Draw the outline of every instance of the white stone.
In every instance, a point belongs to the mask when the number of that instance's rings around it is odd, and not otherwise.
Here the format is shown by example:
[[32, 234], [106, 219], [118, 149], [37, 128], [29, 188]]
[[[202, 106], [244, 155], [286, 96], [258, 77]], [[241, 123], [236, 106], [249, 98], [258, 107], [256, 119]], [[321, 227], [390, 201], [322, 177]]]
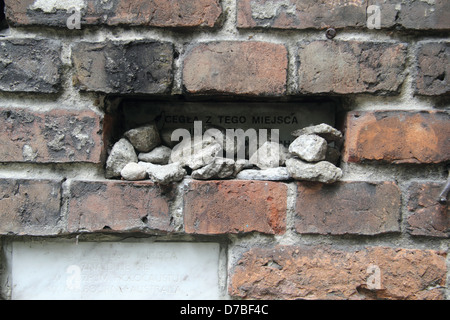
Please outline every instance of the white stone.
[[106, 178], [116, 178], [121, 176], [121, 171], [128, 163], [133, 162], [137, 163], [138, 159], [134, 149], [130, 142], [127, 139], [123, 138], [116, 143], [115, 143], [107, 160], [106, 167]]
[[173, 182], [178, 182], [182, 180], [185, 176], [187, 174], [185, 169], [181, 165], [180, 163], [175, 163], [164, 165], [157, 165], [149, 163], [143, 162], [139, 162], [138, 164], [144, 167], [151, 180], [156, 183], [160, 184], [165, 185], [169, 184]]
[[170, 162], [174, 163], [177, 162], [194, 170], [201, 168], [210, 163], [222, 152], [222, 148], [220, 144], [213, 139], [203, 139], [198, 142], [192, 141], [182, 142], [174, 147], [171, 154]]
[[325, 139], [329, 142], [339, 142], [341, 141], [343, 137], [342, 133], [338, 130], [327, 124], [323, 123], [322, 124], [311, 126], [297, 130], [296, 130], [291, 133], [294, 137], [298, 137], [302, 135], [306, 135], [313, 134], [320, 136]]
[[7, 261], [10, 271], [9, 278], [11, 290], [11, 299], [16, 300], [98, 300], [125, 300], [130, 299], [141, 300], [192, 300], [221, 299], [218, 273], [220, 245], [215, 243], [191, 243], [105, 242], [48, 242], [34, 241], [32, 242], [12, 242], [11, 247], [12, 252]]
[[236, 179], [241, 180], [254, 180], [277, 181], [285, 181], [291, 179], [290, 175], [286, 167], [279, 167], [275, 168], [270, 168], [261, 170], [251, 169], [243, 170], [237, 174]]
[[139, 153], [138, 158], [138, 160], [155, 164], [168, 164], [172, 150], [168, 147], [164, 146], [160, 146], [147, 153]]
[[121, 170], [121, 176], [126, 180], [133, 181], [142, 180], [146, 178], [147, 177], [147, 173], [145, 169], [145, 168], [138, 164], [133, 162], [128, 164]]
[[270, 141], [266, 141], [254, 154], [250, 156], [249, 162], [253, 164], [262, 169], [273, 168], [279, 167], [284, 165], [286, 160], [289, 156], [286, 148], [282, 144], [275, 142]]
[[223, 158], [215, 158], [211, 163], [203, 167], [193, 171], [191, 175], [192, 178], [200, 180], [217, 179], [223, 179], [227, 178], [232, 177], [235, 172], [235, 161], [231, 159]]
[[308, 163], [298, 159], [292, 158], [286, 161], [286, 166], [291, 177], [295, 179], [295, 180], [314, 181], [325, 183], [333, 183], [339, 180], [342, 176], [342, 171], [341, 169], [326, 161], [322, 161], [317, 163]]
[[161, 139], [157, 127], [153, 124], [148, 125], [137, 128], [132, 129], [127, 131], [124, 135], [138, 151], [143, 152], [148, 152], [152, 150], [161, 144]]
[[325, 160], [327, 149], [327, 141], [323, 138], [313, 134], [307, 135], [302, 135], [297, 138], [290, 144], [289, 148], [289, 152], [308, 162], [316, 162], [320, 161]]

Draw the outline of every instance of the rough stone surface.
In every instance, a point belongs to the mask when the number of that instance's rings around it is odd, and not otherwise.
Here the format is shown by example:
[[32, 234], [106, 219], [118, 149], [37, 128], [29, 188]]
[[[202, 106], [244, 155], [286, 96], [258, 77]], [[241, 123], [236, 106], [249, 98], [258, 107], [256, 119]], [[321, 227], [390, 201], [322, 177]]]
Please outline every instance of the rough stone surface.
[[442, 163], [450, 160], [450, 116], [447, 112], [425, 111], [410, 112], [406, 111], [378, 111], [374, 112], [351, 112], [347, 115], [345, 148], [343, 154], [343, 160], [347, 162], [361, 162], [369, 160], [399, 164], [400, 163]]
[[205, 166], [213, 161], [223, 151], [222, 147], [219, 143], [214, 141], [214, 139], [203, 139], [198, 142], [194, 139], [191, 141], [184, 141], [175, 146], [172, 150], [170, 161], [172, 163], [179, 163], [184, 166], [187, 166], [193, 170], [195, 170]]
[[410, 214], [407, 219], [408, 225], [408, 231], [411, 235], [420, 236], [441, 237], [446, 238], [450, 237], [450, 215], [449, 206], [440, 204], [437, 201], [442, 190], [444, 189], [445, 183], [425, 182], [414, 182], [408, 187], [407, 194], [408, 194], [407, 207]]
[[113, 178], [120, 177], [122, 169], [129, 163], [132, 162], [137, 163], [138, 159], [135, 150], [131, 144], [126, 138], [122, 138], [117, 142], [115, 143], [107, 160], [106, 167], [106, 178]]
[[144, 167], [136, 163], [133, 162], [128, 164], [121, 170], [121, 177], [126, 180], [132, 181], [143, 180], [148, 176]]
[[341, 132], [333, 127], [327, 124], [322, 123], [318, 125], [305, 127], [306, 128], [299, 129], [292, 132], [291, 135], [295, 137], [298, 137], [302, 135], [317, 135], [323, 138], [328, 142], [333, 142], [340, 143], [342, 140], [343, 136]]
[[283, 45], [263, 42], [248, 42], [227, 41], [223, 42], [201, 43], [192, 48], [186, 57], [183, 69], [183, 85], [188, 94], [208, 94], [255, 95], [264, 95], [277, 96], [282, 95], [286, 92], [287, 70], [288, 65], [287, 50]]
[[251, 169], [244, 170], [240, 172], [240, 173], [236, 175], [236, 179], [241, 180], [254, 180], [277, 181], [285, 181], [291, 179], [290, 175], [286, 167], [279, 167], [275, 168], [270, 168], [261, 170]]
[[386, 42], [340, 41], [317, 41], [299, 43], [298, 55], [300, 66], [298, 71], [299, 85], [299, 92], [307, 94], [332, 93], [339, 94], [362, 93], [370, 93], [393, 94], [398, 92], [405, 78], [406, 44]]
[[201, 180], [216, 179], [223, 179], [232, 177], [235, 173], [235, 161], [232, 159], [222, 158], [216, 157], [211, 163], [207, 165], [192, 172], [191, 177], [195, 179]]
[[450, 42], [430, 42], [421, 42], [419, 45], [417, 57], [417, 65], [416, 88], [415, 90], [417, 94], [434, 96], [435, 95], [450, 94]]
[[320, 161], [325, 160], [328, 145], [326, 140], [316, 135], [312, 134], [306, 135], [301, 135], [292, 142], [289, 147], [289, 152], [297, 156], [301, 159], [310, 162], [316, 162]]
[[339, 180], [342, 176], [342, 170], [334, 165], [326, 161], [322, 161], [317, 163], [308, 163], [298, 159], [293, 158], [286, 160], [286, 166], [291, 177], [296, 180], [307, 181], [315, 181], [325, 183], [333, 183]]
[[74, 84], [81, 90], [107, 93], [128, 94], [132, 93], [139, 94], [162, 94], [169, 93], [172, 85], [173, 75], [173, 45], [169, 43], [147, 40], [138, 40], [136, 41], [104, 41], [99, 43], [89, 42], [78, 42], [72, 46], [72, 59], [75, 71]]
[[[445, 300], [445, 294], [444, 289], [447, 269], [445, 255], [433, 250], [427, 250], [381, 247], [369, 247], [358, 251], [346, 250], [339, 250], [324, 246], [275, 246], [267, 248], [253, 248], [245, 252], [235, 265], [231, 274], [229, 290], [230, 295], [235, 298], [254, 299], [274, 299], [291, 300], [295, 299], [322, 300], [367, 300], [378, 299], [401, 300]], [[376, 268], [380, 270], [379, 283], [372, 284], [373, 277], [377, 277]]]
[[127, 131], [124, 135], [130, 142], [134, 146], [137, 151], [142, 152], [148, 152], [152, 150], [161, 144], [161, 141], [157, 127], [153, 124], [152, 124], [132, 129]]
[[286, 226], [287, 186], [275, 182], [222, 180], [220, 181], [192, 181], [184, 196], [184, 214], [185, 232], [195, 234], [236, 234], [252, 232], [259, 232], [269, 234], [281, 234], [285, 232]]
[[60, 163], [76, 162], [99, 163], [103, 162], [103, 117], [88, 109], [74, 110], [59, 108], [44, 112], [38, 112], [20, 108], [0, 108], [0, 144], [2, 152], [0, 152], [0, 162]]
[[75, 180], [70, 183], [70, 198], [68, 210], [68, 232], [139, 232], [156, 231], [169, 232], [173, 230], [169, 208], [169, 202], [173, 200], [173, 194], [161, 194], [160, 188], [149, 181], [134, 182], [114, 181], [85, 181]]
[[319, 183], [299, 183], [297, 192], [295, 228], [298, 233], [305, 234], [323, 234], [342, 235], [346, 234], [367, 235], [373, 235], [391, 232], [400, 232], [399, 222], [401, 218], [401, 192], [397, 185], [392, 182], [373, 183], [369, 182], [338, 182], [331, 185]]
[[19, 92], [55, 93], [59, 91], [61, 84], [61, 70], [62, 66], [61, 55], [62, 44], [56, 40], [17, 39], [0, 39], [0, 91]]
[[170, 184], [174, 182], [178, 182], [182, 180], [186, 174], [186, 170], [182, 166], [180, 163], [173, 163], [165, 165], [158, 165], [142, 162], [137, 163], [145, 168], [145, 169], [148, 174], [150, 179], [157, 184], [166, 185]]
[[151, 151], [147, 153], [139, 153], [138, 158], [140, 161], [147, 162], [155, 164], [162, 164], [160, 165], [168, 164], [172, 150], [168, 147], [164, 146], [160, 146], [155, 148]]
[[267, 141], [260, 147], [259, 147], [257, 151], [250, 157], [249, 162], [253, 164], [262, 169], [274, 168], [285, 165], [286, 159], [290, 157], [285, 146], [281, 144], [276, 142]]
[[28, 235], [43, 236], [56, 235], [60, 233], [62, 228], [59, 224], [61, 220], [60, 208], [61, 200], [61, 187], [62, 181], [58, 180], [6, 179], [2, 178], [0, 181], [0, 235]]
[[[98, 25], [105, 25], [146, 26], [171, 28], [188, 27], [214, 27], [222, 12], [219, 0], [197, 0], [193, 1], [175, 0], [157, 0], [153, 1], [129, 0], [111, 0], [107, 1], [85, 0], [79, 8], [82, 17], [81, 28]], [[70, 15], [68, 10], [76, 5], [70, 1], [58, 1], [52, 5], [50, 1], [41, 1], [41, 6], [36, 5], [36, 0], [6, 0], [9, 22], [14, 25], [41, 25], [59, 27], [66, 27], [66, 21]]]

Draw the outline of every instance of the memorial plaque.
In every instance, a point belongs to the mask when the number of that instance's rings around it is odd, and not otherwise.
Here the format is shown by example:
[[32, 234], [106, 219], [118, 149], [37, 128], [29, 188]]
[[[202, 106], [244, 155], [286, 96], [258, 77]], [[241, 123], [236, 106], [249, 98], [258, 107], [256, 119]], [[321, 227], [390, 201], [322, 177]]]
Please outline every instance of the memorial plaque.
[[280, 142], [287, 147], [294, 140], [290, 132], [304, 127], [324, 123], [335, 126], [335, 107], [333, 103], [327, 101], [314, 103], [296, 102], [285, 103], [281, 102], [262, 103], [258, 102], [162, 102], [129, 100], [123, 102], [123, 109], [127, 130], [148, 123], [155, 122], [161, 132], [169, 133], [176, 129], [187, 129], [193, 134], [194, 121], [201, 121], [202, 129], [217, 128], [222, 130], [229, 129], [240, 129], [244, 130], [251, 129], [268, 129], [269, 134], [271, 129], [279, 129]]
[[203, 299], [220, 299], [220, 294], [218, 274], [220, 245], [215, 243], [130, 243], [126, 242], [104, 243], [30, 242], [32, 243], [14, 242], [12, 246], [12, 257], [10, 262], [11, 274], [11, 299], [81, 299], [156, 299], [160, 300]]

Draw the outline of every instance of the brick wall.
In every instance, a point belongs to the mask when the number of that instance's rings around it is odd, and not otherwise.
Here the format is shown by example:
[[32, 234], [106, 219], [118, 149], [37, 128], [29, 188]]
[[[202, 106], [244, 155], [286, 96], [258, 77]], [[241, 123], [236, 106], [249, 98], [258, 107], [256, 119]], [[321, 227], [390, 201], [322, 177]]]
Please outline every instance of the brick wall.
[[[226, 284], [225, 295], [231, 299], [448, 299], [450, 218], [448, 206], [436, 202], [446, 183], [450, 158], [450, 37], [450, 2], [446, 0], [426, 1], [352, 1], [236, 0], [80, 1], [72, 11], [57, 1], [5, 0], [7, 26], [0, 31], [0, 240], [32, 237], [72, 238], [102, 241], [104, 233], [117, 241], [128, 236], [152, 237], [166, 241], [206, 241], [226, 243], [227, 270], [219, 270]], [[128, 97], [174, 101], [224, 100], [233, 102], [298, 101], [330, 98], [339, 105], [336, 117], [345, 137], [341, 162], [342, 180], [332, 184], [296, 181], [281, 182], [228, 180], [200, 181], [188, 178], [163, 188], [149, 180], [134, 182], [105, 179], [105, 163], [118, 119], [110, 112], [116, 102]], [[381, 287], [375, 289], [367, 284], [371, 264], [381, 270]], [[370, 4], [380, 9], [380, 25], [372, 28]]]

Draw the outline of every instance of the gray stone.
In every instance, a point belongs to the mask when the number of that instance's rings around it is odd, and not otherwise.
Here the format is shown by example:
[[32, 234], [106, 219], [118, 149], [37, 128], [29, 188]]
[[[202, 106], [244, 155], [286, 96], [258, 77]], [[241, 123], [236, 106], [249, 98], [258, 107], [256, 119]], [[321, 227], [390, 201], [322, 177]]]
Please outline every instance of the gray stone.
[[173, 182], [178, 182], [182, 180], [186, 174], [186, 170], [185, 170], [180, 163], [173, 163], [165, 165], [159, 165], [143, 162], [139, 162], [138, 164], [144, 167], [150, 178], [153, 182], [160, 184], [165, 185], [169, 184]]
[[250, 157], [249, 162], [253, 164], [262, 169], [273, 168], [279, 167], [285, 164], [286, 159], [290, 157], [288, 153], [286, 148], [281, 144], [271, 141], [267, 141]]
[[341, 154], [341, 152], [336, 148], [329, 145], [328, 144], [325, 160], [335, 165], [338, 165]]
[[291, 158], [286, 161], [286, 166], [289, 173], [294, 180], [315, 181], [325, 183], [333, 183], [339, 180], [342, 176], [342, 171], [341, 169], [326, 161], [322, 161], [314, 164], [305, 162], [299, 159]]
[[161, 144], [161, 141], [157, 127], [153, 124], [148, 125], [137, 128], [127, 131], [124, 135], [138, 151], [143, 152], [148, 152], [152, 150]]
[[235, 162], [233, 159], [221, 158], [217, 157], [209, 164], [203, 167], [193, 171], [191, 175], [194, 179], [200, 180], [217, 179], [223, 179], [228, 178], [233, 176], [235, 172]]
[[307, 135], [314, 134], [319, 136], [323, 138], [329, 142], [341, 142], [343, 137], [342, 133], [338, 130], [327, 124], [323, 123], [321, 124], [307, 127], [302, 129], [296, 130], [291, 133], [292, 136], [297, 137], [301, 136], [302, 135]]
[[237, 174], [236, 179], [241, 180], [255, 180], [278, 181], [285, 181], [291, 178], [287, 168], [285, 167], [279, 167], [275, 168], [270, 168], [261, 170], [251, 169], [244, 170]]
[[177, 145], [172, 149], [172, 153], [169, 162], [173, 163], [177, 162], [184, 166], [187, 166], [193, 170], [195, 170], [205, 166], [210, 163], [222, 152], [222, 148], [220, 144], [213, 139], [203, 139], [199, 142], [191, 141], [182, 142]]
[[325, 139], [313, 134], [307, 135], [302, 135], [297, 138], [293, 141], [289, 147], [289, 152], [299, 157], [303, 160], [310, 162], [316, 162], [320, 161], [325, 160], [327, 149], [327, 142]]
[[132, 162], [128, 164], [121, 170], [121, 175], [123, 179], [130, 181], [144, 180], [147, 176], [147, 172], [146, 172], [145, 168], [137, 163]]
[[121, 176], [121, 171], [128, 163], [133, 162], [137, 163], [138, 159], [134, 149], [131, 143], [126, 139], [122, 138], [114, 145], [109, 156], [107, 160], [106, 167], [106, 172], [105, 174], [106, 178], [116, 178]]
[[168, 147], [164, 146], [160, 146], [147, 153], [140, 153], [137, 158], [141, 161], [148, 162], [155, 164], [168, 164], [172, 150]]

